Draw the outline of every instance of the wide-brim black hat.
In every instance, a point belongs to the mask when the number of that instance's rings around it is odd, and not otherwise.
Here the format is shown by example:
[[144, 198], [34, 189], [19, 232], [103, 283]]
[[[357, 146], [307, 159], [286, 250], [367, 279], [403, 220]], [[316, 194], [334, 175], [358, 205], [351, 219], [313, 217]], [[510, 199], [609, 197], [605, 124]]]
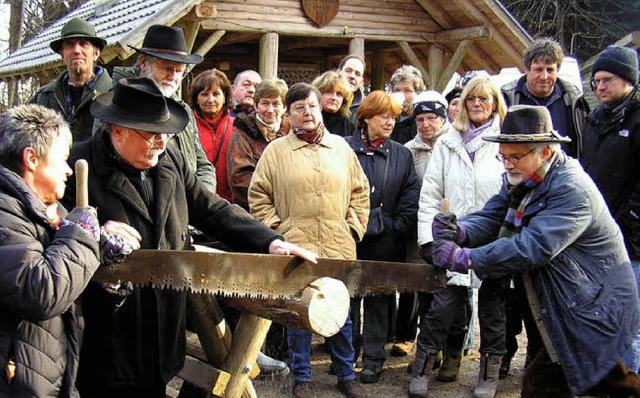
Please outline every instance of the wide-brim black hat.
[[142, 131], [159, 134], [177, 134], [184, 130], [189, 121], [189, 116], [185, 108], [175, 101], [164, 96], [153, 80], [146, 78], [136, 78], [124, 79], [118, 81], [113, 91], [98, 96], [92, 104], [90, 110], [92, 115], [104, 122]]
[[197, 64], [203, 61], [202, 55], [194, 54], [188, 54], [185, 37], [182, 28], [178, 27], [159, 25], [152, 25], [146, 32], [141, 48], [130, 46], [134, 50], [141, 53], [162, 59], [174, 62], [188, 64]]
[[79, 39], [81, 38], [90, 40], [93, 44], [101, 50], [103, 50], [107, 43], [105, 39], [98, 37], [93, 26], [84, 20], [78, 17], [75, 17], [68, 21], [63, 27], [61, 31], [61, 37], [50, 42], [50, 48], [58, 54], [65, 39]]
[[519, 105], [510, 106], [500, 130], [500, 134], [483, 136], [484, 140], [492, 142], [517, 144], [530, 143], [555, 143], [570, 142], [571, 138], [561, 136], [558, 132], [553, 129], [552, 120], [549, 112], [547, 108], [543, 106]]

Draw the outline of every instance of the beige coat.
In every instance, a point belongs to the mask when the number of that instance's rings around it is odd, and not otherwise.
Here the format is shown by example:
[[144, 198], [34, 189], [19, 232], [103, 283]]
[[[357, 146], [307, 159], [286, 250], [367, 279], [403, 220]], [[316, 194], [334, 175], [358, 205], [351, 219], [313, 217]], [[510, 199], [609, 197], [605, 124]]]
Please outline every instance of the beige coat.
[[366, 230], [369, 211], [369, 188], [367, 179], [353, 151], [342, 137], [326, 133], [319, 144], [309, 144], [291, 134], [273, 141], [265, 150], [257, 165], [249, 189], [248, 197], [251, 214], [266, 225], [273, 226], [279, 223], [276, 231], [284, 236], [286, 240], [313, 251], [321, 257], [345, 259], [356, 259], [355, 239], [361, 240]]

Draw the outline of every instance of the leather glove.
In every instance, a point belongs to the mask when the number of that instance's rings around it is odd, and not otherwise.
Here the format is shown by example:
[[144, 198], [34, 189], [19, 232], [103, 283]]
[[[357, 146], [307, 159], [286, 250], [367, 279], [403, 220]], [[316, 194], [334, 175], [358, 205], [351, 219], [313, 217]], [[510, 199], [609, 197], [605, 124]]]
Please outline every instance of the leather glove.
[[434, 218], [432, 225], [432, 231], [434, 240], [440, 239], [449, 240], [461, 245], [465, 243], [467, 237], [466, 232], [466, 228], [462, 225], [457, 224], [457, 216], [453, 213], [438, 213]]
[[91, 207], [82, 208], [74, 207], [65, 220], [61, 220], [60, 227], [73, 223], [78, 225], [87, 231], [96, 241], [100, 241], [100, 227], [95, 208]]
[[108, 265], [118, 262], [123, 262], [128, 255], [132, 253], [133, 248], [119, 236], [106, 231], [102, 227], [100, 237], [101, 264]]
[[423, 260], [429, 264], [433, 264], [432, 246], [432, 242], [428, 242], [430, 243], [423, 244], [420, 249], [420, 255]]
[[455, 242], [448, 240], [435, 240], [433, 243], [433, 256], [434, 264], [439, 267], [442, 267], [454, 272], [467, 273], [469, 269], [473, 268], [470, 259], [470, 249], [464, 248], [460, 248]]

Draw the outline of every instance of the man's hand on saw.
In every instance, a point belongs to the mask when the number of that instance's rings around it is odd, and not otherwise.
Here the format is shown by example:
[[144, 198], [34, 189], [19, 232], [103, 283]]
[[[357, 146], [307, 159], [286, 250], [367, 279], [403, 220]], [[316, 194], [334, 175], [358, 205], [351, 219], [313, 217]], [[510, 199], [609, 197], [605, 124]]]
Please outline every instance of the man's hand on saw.
[[269, 247], [269, 254], [290, 255], [294, 255], [304, 260], [312, 263], [317, 265], [317, 255], [314, 253], [308, 250], [291, 243], [279, 239], [275, 239], [277, 240], [272, 241]]

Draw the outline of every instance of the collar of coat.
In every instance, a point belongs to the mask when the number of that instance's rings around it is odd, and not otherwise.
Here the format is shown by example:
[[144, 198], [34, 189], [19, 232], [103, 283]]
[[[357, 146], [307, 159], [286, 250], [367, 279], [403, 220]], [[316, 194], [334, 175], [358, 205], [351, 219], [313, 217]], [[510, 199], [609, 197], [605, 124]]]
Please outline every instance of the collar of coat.
[[312, 144], [304, 141], [299, 138], [291, 131], [291, 132], [285, 136], [288, 140], [293, 150], [297, 150], [302, 148], [306, 146], [320, 145], [328, 148], [332, 148], [336, 146], [336, 139], [342, 140], [343, 138], [330, 133], [326, 130], [321, 140], [316, 144]]

